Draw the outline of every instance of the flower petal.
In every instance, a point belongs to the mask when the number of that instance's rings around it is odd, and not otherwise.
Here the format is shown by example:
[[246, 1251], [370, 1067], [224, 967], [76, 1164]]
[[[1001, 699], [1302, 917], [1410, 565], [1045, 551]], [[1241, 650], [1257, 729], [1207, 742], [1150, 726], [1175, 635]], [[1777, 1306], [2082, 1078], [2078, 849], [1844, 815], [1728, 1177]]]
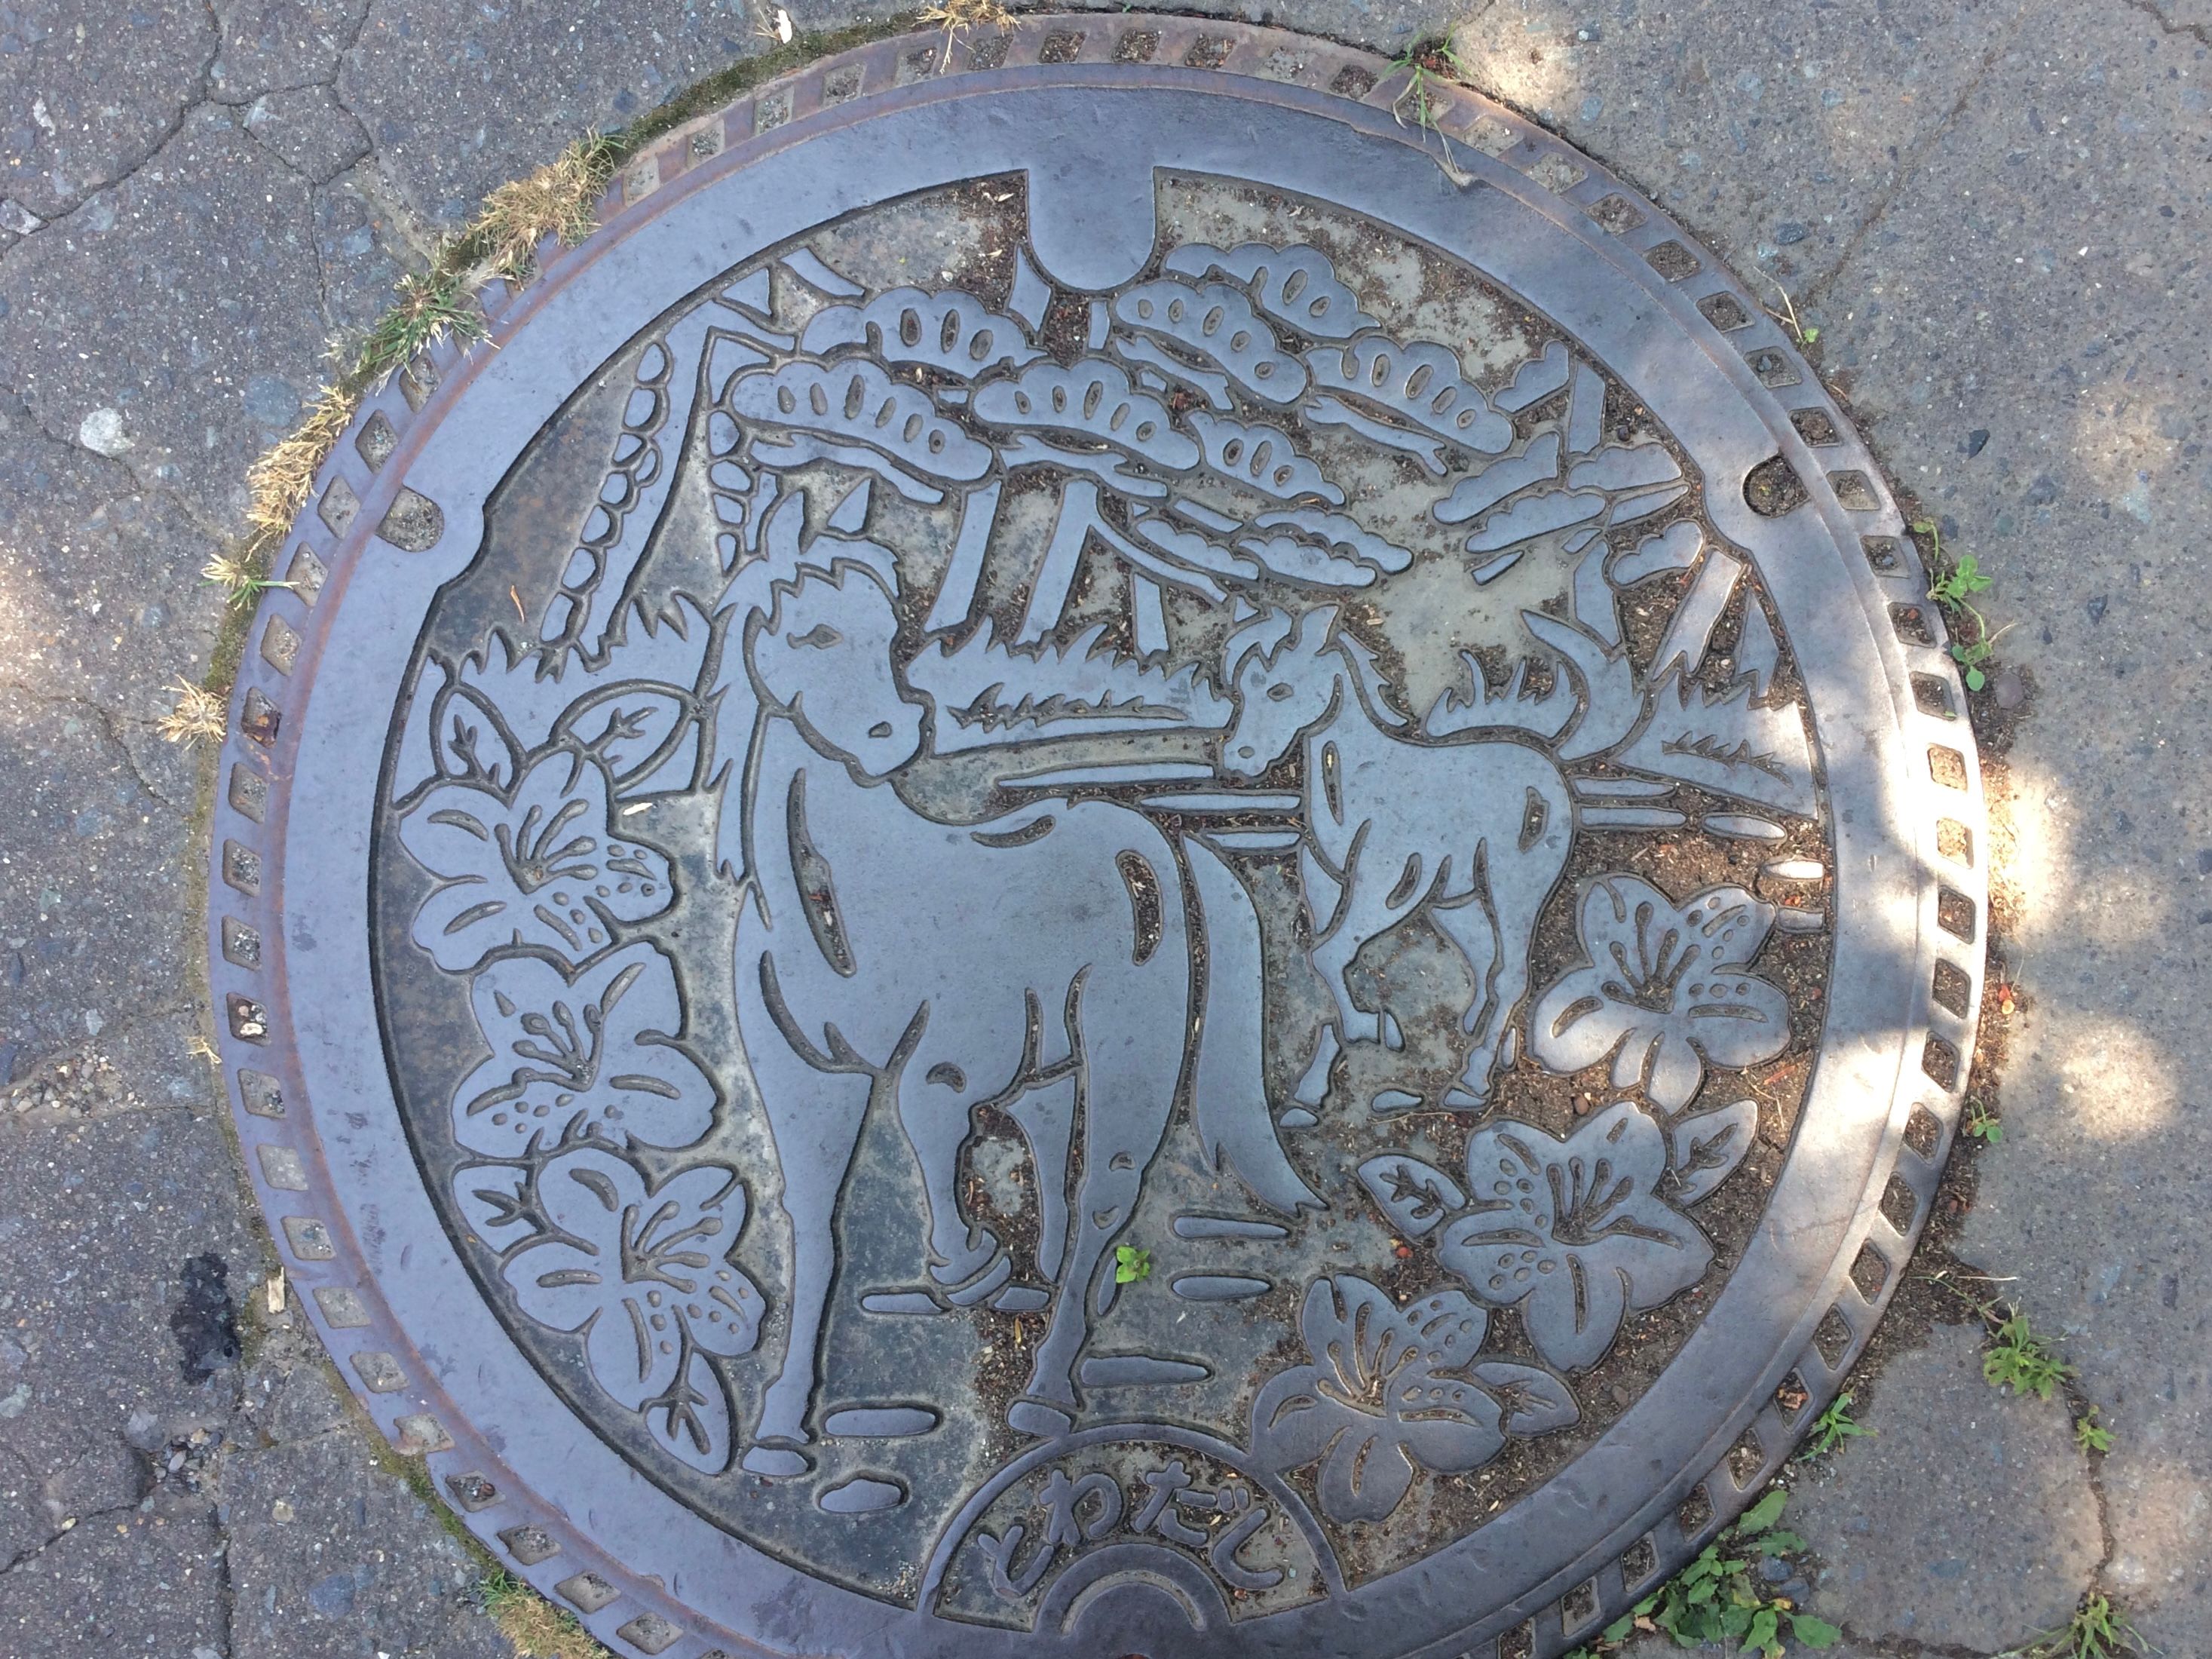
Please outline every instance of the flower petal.
[[1322, 1455], [1358, 1416], [1348, 1407], [1319, 1392], [1320, 1371], [1313, 1365], [1293, 1367], [1270, 1378], [1255, 1399], [1252, 1410], [1253, 1455], [1261, 1468], [1273, 1472], [1302, 1467]]
[[548, 1240], [522, 1250], [507, 1261], [502, 1271], [524, 1314], [554, 1330], [574, 1331], [584, 1327], [618, 1289], [619, 1258], [588, 1244], [580, 1245], [560, 1240]]
[[433, 790], [399, 822], [402, 847], [424, 868], [443, 879], [503, 877], [506, 872], [495, 836], [495, 826], [505, 817], [505, 804], [491, 792], [468, 785], [447, 784]]
[[1459, 1370], [1474, 1358], [1486, 1334], [1488, 1313], [1462, 1292], [1455, 1290], [1437, 1292], [1406, 1307], [1402, 1316], [1416, 1335], [1425, 1368], [1441, 1371]]
[[1534, 1436], [1572, 1425], [1579, 1419], [1579, 1408], [1567, 1383], [1546, 1370], [1509, 1362], [1489, 1362], [1474, 1368], [1473, 1376], [1499, 1403], [1506, 1431], [1516, 1436]]
[[1521, 1314], [1525, 1329], [1540, 1357], [1557, 1370], [1585, 1370], [1601, 1359], [1616, 1336], [1627, 1307], [1627, 1289], [1620, 1273], [1608, 1267], [1587, 1265], [1588, 1251], [1570, 1253], [1564, 1270], [1540, 1279]]
[[1643, 1009], [1607, 998], [1604, 988], [1615, 978], [1611, 970], [1585, 966], [1566, 973], [1539, 998], [1529, 1016], [1530, 1049], [1537, 1060], [1557, 1075], [1567, 1075], [1598, 1062], [1646, 1018]]
[[1762, 946], [1774, 922], [1778, 908], [1758, 899], [1743, 887], [1729, 885], [1711, 888], [1692, 896], [1680, 908], [1683, 916], [1692, 923], [1705, 948], [1704, 962], [1713, 966], [1748, 963]]
[[561, 1231], [597, 1246], [612, 1260], [619, 1261], [621, 1218], [625, 1209], [641, 1206], [645, 1200], [642, 1176], [629, 1164], [606, 1152], [588, 1148], [568, 1152], [553, 1161], [540, 1174], [538, 1195], [550, 1221]]
[[1423, 1378], [1402, 1387], [1392, 1404], [1398, 1415], [1400, 1440], [1416, 1462], [1434, 1472], [1447, 1474], [1465, 1473], [1492, 1459], [1504, 1445], [1500, 1407], [1486, 1391], [1463, 1381]]
[[1349, 1432], [1338, 1440], [1323, 1466], [1317, 1488], [1322, 1510], [1328, 1517], [1340, 1522], [1383, 1520], [1396, 1508], [1409, 1489], [1413, 1469], [1402, 1447], [1376, 1431], [1363, 1433]]
[[1575, 1249], [1574, 1254], [1594, 1279], [1605, 1269], [1624, 1279], [1629, 1286], [1628, 1305], [1639, 1311], [1655, 1307], [1701, 1279], [1714, 1257], [1711, 1244], [1696, 1224], [1648, 1193], [1638, 1193], [1625, 1202], [1608, 1217], [1605, 1234]]
[[653, 1323], [657, 1314], [634, 1293], [613, 1298], [603, 1307], [586, 1334], [586, 1353], [594, 1381], [619, 1404], [635, 1410], [651, 1396], [662, 1393], [675, 1380], [682, 1345], [682, 1331], [676, 1319], [660, 1312], [659, 1326]]
[[1776, 1058], [1787, 1048], [1790, 1039], [1789, 1005], [1785, 994], [1771, 983], [1751, 975], [1739, 975], [1705, 981], [1705, 995], [1688, 1005], [1685, 1021], [1686, 1035], [1714, 1064], [1735, 1068], [1760, 1063]]
[[1678, 1025], [1661, 1031], [1656, 1042], [1653, 1060], [1644, 1084], [1645, 1091], [1655, 1104], [1667, 1112], [1678, 1111], [1695, 1097], [1704, 1078], [1704, 1065], [1695, 1048]]

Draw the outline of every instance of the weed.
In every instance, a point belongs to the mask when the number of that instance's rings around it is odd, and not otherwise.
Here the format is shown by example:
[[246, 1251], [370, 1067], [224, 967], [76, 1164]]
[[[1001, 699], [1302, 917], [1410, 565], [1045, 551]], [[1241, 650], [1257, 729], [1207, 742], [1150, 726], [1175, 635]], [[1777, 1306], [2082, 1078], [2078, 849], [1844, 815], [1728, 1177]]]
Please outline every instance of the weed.
[[2018, 1659], [2109, 1659], [2120, 1653], [2146, 1654], [2151, 1651], [2129, 1620], [2114, 1607], [2108, 1596], [2094, 1592], [2087, 1595], [2064, 1626], [2045, 1632], [2027, 1648], [2019, 1651]]
[[[1789, 1494], [1776, 1487], [1698, 1554], [1680, 1573], [1607, 1627], [1595, 1644], [1574, 1650], [1565, 1659], [1594, 1659], [1615, 1651], [1639, 1633], [1663, 1632], [1685, 1649], [1715, 1641], [1761, 1659], [1781, 1659], [1786, 1650], [1784, 1636], [1808, 1650], [1827, 1649], [1841, 1638], [1838, 1628], [1796, 1609], [1789, 1599], [1771, 1595], [1756, 1573], [1756, 1557], [1791, 1555], [1807, 1547], [1801, 1537], [1776, 1527]], [[1729, 1546], [1746, 1547], [1740, 1554]]]
[[483, 317], [473, 301], [479, 277], [495, 274], [488, 265], [481, 270], [458, 266], [460, 252], [471, 239], [465, 238], [442, 245], [428, 271], [402, 277], [395, 287], [396, 302], [362, 337], [349, 380], [360, 389], [380, 385], [422, 351], [451, 335], [466, 341], [483, 337], [486, 331]]
[[2111, 1450], [2114, 1437], [2112, 1431], [2099, 1421], [2100, 1409], [2093, 1403], [2075, 1419], [2074, 1426], [2077, 1447], [2085, 1453], [2104, 1454]]
[[1961, 556], [1931, 582], [1930, 595], [1947, 609], [1964, 608], [1972, 595], [1986, 590], [1993, 585], [1991, 579], [1980, 573], [1974, 555]]
[[2033, 1395], [2039, 1400], [2048, 1400], [2058, 1384], [2075, 1375], [2075, 1368], [2058, 1361], [2050, 1350], [2047, 1340], [2033, 1332], [2025, 1314], [2008, 1310], [1996, 1324], [1984, 1364], [1984, 1378], [1995, 1386], [2008, 1388], [2017, 1395]]
[[1811, 1459], [1828, 1453], [1846, 1440], [1877, 1433], [1852, 1419], [1849, 1409], [1855, 1396], [1850, 1392], [1841, 1393], [1814, 1421], [1806, 1446], [1799, 1456]]
[[1994, 641], [2010, 628], [1994, 629], [1972, 601], [1972, 597], [1992, 586], [1992, 580], [1979, 571], [1976, 559], [1969, 554], [1953, 561], [1946, 556], [1942, 544], [1940, 526], [1931, 520], [1917, 520], [1911, 525], [1912, 532], [1929, 538], [1929, 596], [1953, 617], [1954, 634], [1972, 635], [1954, 640], [1949, 653], [1960, 665], [1968, 690], [1980, 692], [1987, 684], [1986, 665], [1993, 655]]
[[2047, 1401], [2058, 1388], [2076, 1374], [2075, 1368], [2060, 1361], [2051, 1351], [2048, 1340], [2035, 1332], [2024, 1311], [1993, 1299], [1982, 1301], [1949, 1283], [1947, 1272], [1927, 1276], [1927, 1281], [1945, 1290], [1974, 1310], [1987, 1326], [1990, 1345], [1984, 1357], [1984, 1378], [1993, 1386], [2010, 1389], [2014, 1393]]
[[596, 228], [598, 206], [617, 162], [617, 144], [607, 135], [590, 135], [565, 149], [555, 161], [490, 192], [471, 235], [481, 245], [481, 263], [493, 273], [519, 284], [536, 270], [538, 248], [549, 234], [573, 247]]
[[1439, 165], [1455, 184], [1463, 188], [1473, 182], [1472, 175], [1457, 167], [1449, 155], [1449, 143], [1437, 125], [1435, 89], [1440, 83], [1468, 79], [1468, 69], [1445, 37], [1433, 37], [1417, 41], [1388, 65], [1390, 71], [1405, 73], [1407, 81], [1391, 105], [1393, 112], [1401, 125], [1406, 123], [1406, 106], [1411, 102], [1416, 124], [1424, 131], [1437, 132], [1440, 149]]
[[1818, 325], [1808, 326], [1802, 325], [1796, 311], [1791, 296], [1779, 280], [1766, 273], [1760, 272], [1777, 289], [1784, 302], [1784, 312], [1778, 313], [1767, 307], [1767, 313], [1787, 326], [1801, 345], [1810, 345], [1817, 342], [1821, 331]]
[[204, 687], [179, 678], [173, 688], [175, 701], [172, 708], [155, 720], [158, 734], [172, 743], [191, 744], [205, 740], [220, 743], [227, 732], [227, 715], [222, 700]]
[[526, 1583], [503, 1570], [493, 1571], [483, 1580], [477, 1594], [483, 1609], [521, 1653], [536, 1656], [536, 1659], [611, 1659], [607, 1650], [591, 1637], [574, 1614], [547, 1601]]
[[1966, 1120], [1964, 1127], [1967, 1134], [1985, 1145], [1993, 1146], [2002, 1142], [2004, 1132], [2001, 1121], [1979, 1099], [1970, 1097], [1966, 1102]]
[[291, 586], [290, 583], [270, 579], [263, 574], [257, 555], [259, 550], [249, 551], [250, 544], [213, 556], [202, 567], [201, 574], [204, 581], [224, 588], [228, 603], [235, 605], [251, 605], [263, 591]]
[[1126, 1284], [1140, 1281], [1148, 1278], [1152, 1269], [1149, 1250], [1126, 1245], [1117, 1245], [1115, 1250], [1115, 1279], [1116, 1284]]
[[974, 28], [1003, 28], [1012, 25], [1014, 16], [1000, 0], [940, 0], [920, 11], [917, 21], [928, 25], [941, 25], [945, 32], [944, 58], [940, 68], [948, 65], [957, 33]]

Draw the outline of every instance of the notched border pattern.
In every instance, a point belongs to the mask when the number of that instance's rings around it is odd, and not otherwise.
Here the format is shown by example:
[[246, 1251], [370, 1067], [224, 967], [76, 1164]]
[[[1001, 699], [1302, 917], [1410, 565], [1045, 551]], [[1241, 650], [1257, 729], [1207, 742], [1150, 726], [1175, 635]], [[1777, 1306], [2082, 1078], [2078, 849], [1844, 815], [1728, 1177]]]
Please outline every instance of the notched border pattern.
[[[1788, 1414], [1770, 1395], [1680, 1488], [1673, 1510], [1626, 1548], [1497, 1636], [1432, 1650], [1463, 1659], [1557, 1659], [1665, 1578], [1727, 1525], [1781, 1467], [1803, 1430], [1834, 1396], [1897, 1285], [1933, 1200], [1962, 1104], [1982, 991], [1988, 892], [1984, 795], [1962, 689], [1899, 514], [1858, 434], [1765, 309], [1653, 204], [1544, 130], [1468, 89], [1431, 86], [1443, 107], [1425, 145], [1462, 144], [1518, 172], [1642, 257], [1743, 367], [1743, 385], [1788, 422], [1779, 448], [1801, 477], [1820, 479], [1866, 550], [1877, 630], [1894, 640], [1893, 694], [1920, 792], [1921, 929], [1931, 976], [1916, 994], [1920, 1074], [1903, 1077], [1856, 1235], [1838, 1256], [1824, 1312], [1772, 1382], [1797, 1381], [1804, 1402]], [[297, 745], [298, 690], [311, 683], [323, 640], [321, 599], [379, 539], [386, 557], [422, 547], [419, 501], [397, 483], [416, 450], [409, 437], [463, 357], [451, 341], [430, 349], [362, 404], [276, 561], [289, 585], [264, 592], [233, 695], [210, 845], [209, 953], [228, 1082], [254, 1190], [320, 1338], [395, 1450], [424, 1458], [440, 1490], [493, 1554], [617, 1654], [710, 1659], [752, 1647], [671, 1600], [654, 1583], [606, 1555], [524, 1489], [448, 1399], [393, 1318], [337, 1206], [289, 1041], [290, 1015], [282, 981], [283, 792]], [[556, 279], [654, 193], [732, 147], [831, 106], [933, 77], [1039, 64], [1158, 64], [1291, 84], [1389, 109], [1406, 81], [1374, 54], [1285, 32], [1159, 14], [1025, 17], [1014, 28], [945, 46], [938, 33], [882, 40], [770, 82], [673, 131], [628, 165], [602, 200], [599, 230], [580, 251], [546, 246], [541, 279]], [[517, 295], [495, 283], [483, 300], [495, 346]]]

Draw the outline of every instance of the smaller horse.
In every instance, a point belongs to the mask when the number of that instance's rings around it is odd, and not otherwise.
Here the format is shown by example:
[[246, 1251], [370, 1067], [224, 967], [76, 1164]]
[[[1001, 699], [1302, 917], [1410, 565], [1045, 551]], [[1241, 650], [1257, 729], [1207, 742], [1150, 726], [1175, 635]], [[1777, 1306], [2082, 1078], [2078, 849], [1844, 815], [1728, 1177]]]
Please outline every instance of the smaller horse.
[[[1417, 914], [1425, 915], [1466, 956], [1478, 988], [1462, 1024], [1472, 1042], [1460, 1086], [1446, 1094], [1446, 1106], [1473, 1110], [1487, 1105], [1494, 1074], [1514, 1058], [1510, 1032], [1527, 992], [1529, 951], [1537, 915], [1565, 870], [1573, 829], [1570, 790], [1554, 759], [1534, 744], [1486, 732], [1474, 741], [1426, 743], [1382, 701], [1383, 683], [1370, 653], [1340, 628], [1334, 605], [1291, 619], [1275, 610], [1231, 637], [1227, 648], [1237, 717], [1223, 741], [1223, 769], [1246, 779], [1263, 775], [1303, 739], [1304, 805], [1300, 870], [1316, 929], [1310, 956], [1339, 1008], [1296, 1092], [1302, 1103], [1318, 1105], [1341, 1044], [1364, 1019], [1348, 976], [1360, 947]], [[1381, 1041], [1395, 1036], [1387, 1012], [1370, 1017]]]

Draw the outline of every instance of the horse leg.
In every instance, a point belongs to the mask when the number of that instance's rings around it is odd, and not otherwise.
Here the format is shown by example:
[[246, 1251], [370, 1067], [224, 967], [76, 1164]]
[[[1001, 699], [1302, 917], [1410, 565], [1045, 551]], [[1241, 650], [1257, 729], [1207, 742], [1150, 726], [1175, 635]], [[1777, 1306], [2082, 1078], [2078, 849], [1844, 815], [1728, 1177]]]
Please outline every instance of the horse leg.
[[[1466, 1018], [1466, 1029], [1478, 1038], [1463, 1072], [1462, 1085], [1481, 1104], [1488, 1100], [1492, 1076], [1502, 1065], [1510, 1064], [1515, 1049], [1515, 1025], [1528, 986], [1530, 951], [1538, 916], [1555, 886], [1565, 864], [1565, 836], [1556, 849], [1549, 841], [1522, 851], [1501, 852], [1495, 838], [1475, 854], [1477, 880], [1468, 902], [1450, 910], [1438, 909], [1437, 919], [1469, 957], [1480, 981], [1486, 981], [1487, 998], [1479, 995]], [[1546, 792], [1557, 797], [1545, 802], [1553, 824], [1570, 823], [1571, 807], [1563, 784]], [[1455, 926], [1454, 917], [1469, 918]]]
[[1133, 1218], [1146, 1172], [1164, 1134], [1182, 1068], [1188, 1009], [1188, 947], [1171, 927], [1158, 954], [1143, 966], [1099, 964], [1085, 981], [1079, 1006], [1082, 1164], [1068, 1247], [1046, 1334], [1036, 1351], [1028, 1386], [1007, 1413], [1010, 1425], [1023, 1432], [1054, 1438], [1072, 1427], [1078, 1402], [1073, 1376], [1095, 1311], [1103, 1315], [1110, 1306], [1115, 1287], [1112, 1243]]
[[[1462, 1020], [1462, 1030], [1474, 1040], [1464, 1066], [1462, 1083], [1447, 1091], [1443, 1104], [1449, 1109], [1472, 1109], [1486, 1104], [1502, 1034], [1508, 1027], [1511, 1012], [1504, 1000], [1509, 964], [1499, 961], [1501, 935], [1486, 880], [1479, 879], [1472, 890], [1459, 899], [1437, 903], [1430, 913], [1439, 930], [1456, 946], [1468, 962], [1474, 984], [1473, 996]], [[1524, 947], [1522, 979], [1526, 977]]]
[[927, 1046], [907, 1063], [898, 1090], [899, 1117], [922, 1177], [928, 1212], [930, 1274], [941, 1285], [965, 1286], [1000, 1257], [1000, 1242], [988, 1230], [972, 1224], [963, 1212], [958, 1193], [958, 1155], [970, 1132], [973, 1105], [965, 1094], [967, 1078], [950, 1061], [927, 1062]]
[[1333, 931], [1312, 947], [1310, 958], [1337, 1000], [1340, 1018], [1333, 1036], [1327, 1032], [1296, 1092], [1298, 1101], [1310, 1107], [1317, 1106], [1327, 1091], [1328, 1070], [1340, 1045], [1372, 1022], [1377, 1042], [1394, 1048], [1403, 1042], [1386, 1010], [1364, 1011], [1354, 1000], [1350, 979], [1353, 961], [1363, 946], [1394, 927], [1412, 908], [1411, 902], [1395, 906], [1375, 891], [1376, 883], [1363, 880], [1357, 867], [1346, 872], [1347, 892]]
[[782, 1181], [781, 1204], [789, 1226], [792, 1249], [787, 1327], [781, 1364], [764, 1395], [755, 1442], [743, 1457], [743, 1468], [758, 1475], [790, 1476], [805, 1473], [810, 1462], [796, 1448], [811, 1441], [805, 1422], [818, 1378], [822, 1333], [836, 1267], [836, 1212], [857, 1143], [875, 1079], [866, 1073], [823, 1073], [804, 1064], [765, 1022], [750, 1022], [741, 1014], [741, 1028], [750, 1040], [748, 1051], [769, 1121]]

